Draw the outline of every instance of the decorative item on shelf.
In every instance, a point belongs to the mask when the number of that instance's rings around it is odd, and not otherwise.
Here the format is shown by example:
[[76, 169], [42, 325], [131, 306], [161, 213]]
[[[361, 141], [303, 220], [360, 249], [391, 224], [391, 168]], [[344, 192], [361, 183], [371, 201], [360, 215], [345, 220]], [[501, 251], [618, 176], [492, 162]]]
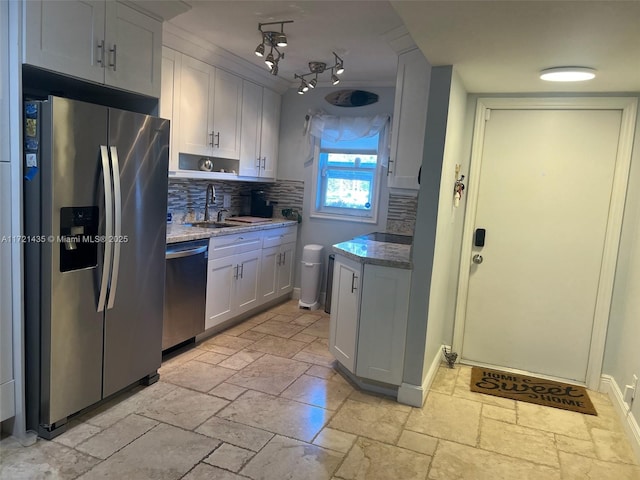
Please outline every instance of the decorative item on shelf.
[[465, 177], [464, 175], [459, 175], [460, 169], [460, 165], [456, 165], [455, 174], [455, 178], [456, 178], [454, 186], [454, 207], [458, 207], [464, 191], [465, 187], [463, 181]]
[[209, 172], [212, 172], [214, 167], [213, 162], [210, 158], [205, 157], [202, 157], [199, 159], [198, 166], [201, 171]]
[[282, 209], [282, 215], [285, 219], [297, 221], [299, 223], [301, 223], [302, 219], [302, 217], [296, 209]]
[[[337, 85], [340, 81], [339, 75], [344, 74], [344, 61], [334, 52], [332, 52], [335, 58], [335, 63], [333, 66], [329, 66], [324, 62], [312, 61], [308, 64], [310, 72], [303, 74], [294, 74], [294, 78], [302, 80], [300, 86], [298, 89], [298, 94], [304, 94], [310, 89], [312, 89], [316, 87], [318, 80], [318, 75], [323, 73], [329, 69], [331, 72], [331, 81], [333, 85]], [[314, 78], [307, 82], [306, 77], [310, 76], [314, 74]]]
[[[288, 20], [286, 21], [280, 21], [265, 23], [259, 23], [258, 28], [261, 33], [262, 39], [261, 43], [256, 47], [255, 52], [256, 56], [261, 57], [265, 55], [266, 48], [269, 48], [269, 53], [266, 55], [265, 62], [271, 74], [276, 76], [278, 73], [278, 66], [280, 59], [284, 59], [284, 53], [280, 52], [279, 47], [281, 48], [287, 46], [288, 42], [287, 37], [284, 32], [284, 23], [293, 23], [293, 20]], [[270, 31], [264, 31], [261, 27], [270, 25], [280, 25], [280, 32]]]

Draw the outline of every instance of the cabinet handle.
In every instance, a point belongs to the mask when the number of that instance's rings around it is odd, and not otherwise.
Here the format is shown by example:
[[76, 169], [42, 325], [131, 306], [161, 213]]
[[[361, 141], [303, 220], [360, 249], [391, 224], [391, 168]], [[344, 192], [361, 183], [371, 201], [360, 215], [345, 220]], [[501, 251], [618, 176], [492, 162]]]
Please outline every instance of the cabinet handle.
[[260, 161], [261, 161], [260, 157], [257, 158], [257, 162], [256, 166], [258, 169], [258, 171], [261, 167]]
[[266, 169], [266, 156], [262, 158], [262, 168], [263, 170]]
[[240, 276], [241, 280], [243, 278], [244, 264], [241, 264], [240, 267]]
[[220, 132], [219, 132], [215, 134], [217, 141], [214, 146], [217, 148], [221, 147], [220, 146]]
[[279, 267], [281, 264], [281, 255], [283, 254], [279, 253], [278, 255], [277, 264]]
[[238, 279], [238, 275], [239, 265], [236, 265], [235, 268], [234, 279]]
[[213, 149], [214, 144], [213, 140], [214, 136], [214, 131], [211, 131], [209, 134], [209, 135], [211, 139], [209, 143], [209, 144]]
[[355, 290], [357, 290], [357, 288], [355, 285], [355, 281], [358, 277], [353, 273], [352, 274], [351, 292], [352, 293], [354, 293]]
[[103, 68], [105, 68], [104, 61], [105, 54], [104, 45], [105, 44], [104, 40], [101, 40], [98, 44], [97, 46], [99, 55], [98, 54], [98, 59], [95, 61]]
[[118, 45], [114, 44], [112, 49], [108, 50], [111, 52], [109, 53], [113, 53], [113, 63], [111, 63], [110, 62], [109, 67], [112, 67], [114, 71], [116, 71], [117, 53], [117, 46]]
[[390, 159], [392, 158], [389, 158], [388, 163], [387, 171], [386, 175], [389, 176], [392, 172], [391, 167], [391, 163], [394, 163], [394, 160]]
[[286, 252], [283, 252], [283, 257], [282, 264], [284, 265], [286, 262]]

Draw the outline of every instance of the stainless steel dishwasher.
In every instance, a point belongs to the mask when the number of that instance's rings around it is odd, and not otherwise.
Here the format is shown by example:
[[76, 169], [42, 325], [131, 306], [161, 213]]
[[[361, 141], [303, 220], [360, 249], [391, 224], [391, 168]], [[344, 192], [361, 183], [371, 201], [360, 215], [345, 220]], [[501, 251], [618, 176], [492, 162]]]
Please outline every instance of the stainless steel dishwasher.
[[166, 251], [166, 272], [162, 347], [163, 351], [175, 346], [192, 338], [204, 331], [206, 295], [208, 239], [167, 244]]

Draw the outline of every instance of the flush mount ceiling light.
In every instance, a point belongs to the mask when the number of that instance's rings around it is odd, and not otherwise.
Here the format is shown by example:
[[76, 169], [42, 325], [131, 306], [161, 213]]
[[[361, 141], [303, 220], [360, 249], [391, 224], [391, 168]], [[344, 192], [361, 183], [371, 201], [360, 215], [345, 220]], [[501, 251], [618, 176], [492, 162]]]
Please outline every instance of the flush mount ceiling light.
[[[294, 74], [294, 78], [302, 80], [297, 92], [302, 95], [310, 89], [312, 89], [316, 87], [318, 79], [318, 75], [323, 73], [326, 71], [331, 71], [331, 81], [333, 85], [337, 85], [340, 81], [339, 75], [344, 72], [344, 62], [334, 51], [333, 53], [335, 62], [333, 66], [329, 66], [323, 62], [313, 61], [309, 62], [309, 73], [301, 74]], [[305, 77], [311, 76], [315, 76], [308, 82]]]
[[564, 82], [586, 81], [594, 78], [596, 73], [596, 69], [585, 67], [555, 67], [542, 70], [540, 73], [540, 78], [545, 81]]
[[[272, 75], [278, 75], [278, 64], [280, 59], [284, 58], [284, 53], [280, 52], [279, 47], [283, 47], [287, 46], [288, 42], [286, 34], [284, 32], [284, 24], [289, 23], [293, 23], [293, 19], [286, 21], [281, 21], [265, 23], [259, 23], [259, 31], [261, 32], [262, 40], [260, 44], [256, 47], [255, 52], [256, 56], [263, 57], [267, 48], [270, 50], [265, 59], [265, 63]], [[280, 32], [263, 30], [263, 26], [269, 26], [271, 25], [280, 25]]]

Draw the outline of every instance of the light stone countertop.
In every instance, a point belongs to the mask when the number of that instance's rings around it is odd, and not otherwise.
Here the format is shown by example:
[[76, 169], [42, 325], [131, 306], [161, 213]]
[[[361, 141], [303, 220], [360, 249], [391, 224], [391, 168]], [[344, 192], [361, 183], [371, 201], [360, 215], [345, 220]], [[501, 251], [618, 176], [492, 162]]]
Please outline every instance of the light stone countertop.
[[411, 254], [411, 245], [375, 241], [362, 238], [353, 238], [351, 240], [333, 245], [334, 252], [361, 263], [366, 264], [371, 264], [406, 269], [412, 269]]
[[232, 217], [225, 219], [224, 223], [235, 225], [231, 227], [215, 228], [209, 228], [195, 227], [185, 224], [167, 224], [167, 244], [202, 239], [239, 233], [271, 229], [285, 226], [296, 225], [298, 222], [279, 218], [271, 219], [271, 221], [257, 224], [250, 224], [239, 222], [233, 222]]

